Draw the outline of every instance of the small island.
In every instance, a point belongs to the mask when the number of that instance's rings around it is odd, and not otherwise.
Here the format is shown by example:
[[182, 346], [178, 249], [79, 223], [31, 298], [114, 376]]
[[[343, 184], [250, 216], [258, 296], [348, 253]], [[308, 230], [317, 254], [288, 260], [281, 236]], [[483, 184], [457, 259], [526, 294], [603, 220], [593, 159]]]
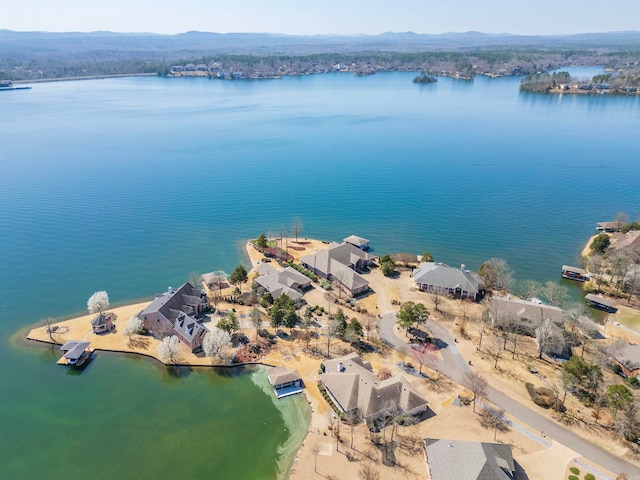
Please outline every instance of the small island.
[[432, 83], [437, 83], [437, 78], [434, 76], [426, 72], [422, 72], [421, 74], [413, 78], [413, 83], [425, 84]]

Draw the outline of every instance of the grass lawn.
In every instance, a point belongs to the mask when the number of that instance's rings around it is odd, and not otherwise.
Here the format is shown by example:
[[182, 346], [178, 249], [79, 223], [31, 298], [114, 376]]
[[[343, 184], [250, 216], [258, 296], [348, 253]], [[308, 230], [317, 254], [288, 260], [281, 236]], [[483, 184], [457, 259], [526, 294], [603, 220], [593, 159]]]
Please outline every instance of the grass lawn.
[[625, 326], [632, 329], [640, 331], [640, 311], [624, 306], [620, 305], [617, 314], [614, 316], [609, 316], [610, 320], [616, 321]]

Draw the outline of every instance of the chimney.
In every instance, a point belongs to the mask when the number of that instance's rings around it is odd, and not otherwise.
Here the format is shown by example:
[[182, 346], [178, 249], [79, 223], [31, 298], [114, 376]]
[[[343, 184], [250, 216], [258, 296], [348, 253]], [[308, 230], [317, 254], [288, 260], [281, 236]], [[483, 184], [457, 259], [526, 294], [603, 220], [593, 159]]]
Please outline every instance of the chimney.
[[173, 293], [173, 289], [170, 285], [168, 288], [168, 293], [171, 294]]
[[338, 365], [338, 372], [343, 372], [345, 370], [344, 366], [342, 362], [339, 362]]
[[465, 269], [465, 264], [461, 264], [461, 265], [460, 269], [464, 271]]

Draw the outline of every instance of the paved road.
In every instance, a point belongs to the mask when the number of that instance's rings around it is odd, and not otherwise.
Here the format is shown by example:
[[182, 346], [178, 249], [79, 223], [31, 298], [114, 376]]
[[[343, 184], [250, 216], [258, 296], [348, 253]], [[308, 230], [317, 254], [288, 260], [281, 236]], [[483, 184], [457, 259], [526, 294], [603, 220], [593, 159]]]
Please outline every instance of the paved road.
[[[627, 474], [630, 480], [640, 480], [640, 468], [635, 466], [595, 445], [525, 406], [492, 387], [488, 387], [487, 398], [490, 402], [529, 426], [535, 431], [543, 431], [545, 435], [565, 445], [586, 458], [617, 474], [623, 472]], [[430, 319], [426, 326], [433, 336], [447, 343], [446, 348], [441, 349], [442, 359], [429, 366], [459, 383], [463, 383], [464, 377], [471, 369], [456, 347], [453, 340], [445, 328]], [[404, 352], [407, 348], [407, 343], [396, 336], [393, 328], [396, 321], [395, 314], [389, 314], [382, 317], [379, 324], [380, 337], [393, 346], [394, 349]]]

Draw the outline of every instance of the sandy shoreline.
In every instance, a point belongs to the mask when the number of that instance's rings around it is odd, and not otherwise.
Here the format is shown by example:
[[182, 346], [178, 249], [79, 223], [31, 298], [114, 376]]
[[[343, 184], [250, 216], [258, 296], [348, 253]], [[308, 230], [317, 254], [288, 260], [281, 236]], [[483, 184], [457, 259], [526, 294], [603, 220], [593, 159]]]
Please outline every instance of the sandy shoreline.
[[[454, 401], [458, 395], [468, 394], [466, 389], [426, 367], [422, 367], [436, 382], [410, 377], [410, 381], [427, 400], [433, 416], [411, 427], [397, 427], [398, 446], [394, 452], [396, 465], [389, 466], [382, 464], [380, 446], [374, 444], [367, 428], [361, 424], [352, 429], [343, 424], [338, 442], [332, 427], [335, 420], [316, 383], [318, 370], [324, 356], [313, 354], [301, 340], [282, 340], [256, 363], [297, 369], [305, 383], [304, 395], [311, 409], [310, 427], [299, 450], [292, 460], [291, 479], [298, 480], [313, 478], [356, 478], [364, 465], [371, 464], [386, 479], [422, 478], [427, 473], [420, 439], [428, 437], [493, 442], [493, 430], [482, 427], [471, 406], [456, 406]], [[345, 314], [362, 322], [374, 319], [374, 326], [379, 316], [396, 311], [398, 307], [392, 302], [419, 301], [425, 303], [435, 319], [452, 334], [460, 339], [457, 347], [465, 359], [473, 360], [474, 368], [491, 380], [492, 385], [525, 405], [532, 403], [521, 385], [524, 378], [542, 386], [528, 371], [528, 359], [535, 346], [525, 339], [520, 347], [522, 359], [513, 363], [505, 370], [495, 370], [491, 359], [477, 350], [477, 333], [469, 327], [466, 338], [457, 331], [467, 318], [475, 318], [482, 313], [482, 305], [446, 299], [440, 309], [447, 314], [435, 313], [427, 294], [415, 290], [407, 270], [392, 279], [384, 276], [376, 269], [367, 275], [375, 292], [358, 301], [359, 306], [366, 307], [368, 315], [345, 309]], [[530, 480], [566, 477], [566, 470], [579, 455], [511, 418], [514, 426], [507, 432], [498, 432], [496, 441], [512, 445], [514, 458], [526, 471]], [[131, 343], [119, 332], [127, 319], [144, 308], [149, 302], [140, 303], [109, 309], [117, 316], [115, 332], [105, 334], [93, 334], [90, 322], [95, 315], [87, 315], [58, 322], [54, 339], [59, 343], [72, 339], [90, 341], [92, 349], [144, 355], [163, 363], [157, 353], [158, 340], [147, 336], [135, 336]], [[395, 374], [400, 373], [396, 362], [411, 360], [393, 350], [385, 349], [382, 354], [363, 354], [376, 370], [387, 368]], [[300, 238], [297, 242], [291, 238], [282, 240], [296, 261], [302, 256], [326, 248], [329, 242]], [[218, 366], [211, 359], [193, 354], [183, 347], [177, 363], [181, 365], [209, 367]], [[251, 339], [255, 338], [255, 328], [250, 326], [247, 317], [251, 307], [219, 303], [218, 308], [235, 308], [241, 321], [241, 330]], [[243, 290], [247, 290], [257, 266], [265, 259], [249, 242], [243, 242], [246, 256], [252, 267]], [[337, 308], [321, 288], [316, 287], [304, 295], [310, 305], [321, 305], [326, 309]], [[585, 432], [579, 433], [601, 446], [606, 445], [618, 455], [624, 455], [624, 448], [603, 438], [599, 431]], [[32, 328], [27, 337], [36, 341], [52, 343], [44, 326]], [[335, 339], [331, 345], [331, 357], [352, 351], [351, 346]], [[568, 405], [579, 412], [582, 405], [568, 398]], [[556, 371], [552, 365], [544, 372], [552, 379]], [[326, 340], [321, 340], [320, 349], [326, 354]], [[396, 327], [396, 335], [402, 339], [405, 334]], [[550, 417], [550, 411], [538, 412]], [[325, 314], [319, 321], [328, 321]], [[281, 268], [274, 262], [269, 263], [276, 268]]]

